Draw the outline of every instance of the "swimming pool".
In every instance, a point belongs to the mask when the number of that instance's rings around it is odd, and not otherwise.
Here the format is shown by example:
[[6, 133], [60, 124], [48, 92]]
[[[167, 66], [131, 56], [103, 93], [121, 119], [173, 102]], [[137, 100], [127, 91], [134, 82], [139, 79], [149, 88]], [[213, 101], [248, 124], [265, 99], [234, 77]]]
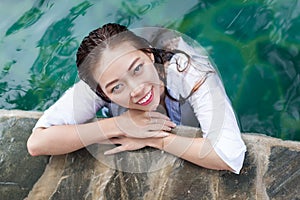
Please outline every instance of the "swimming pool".
[[300, 140], [300, 44], [300, 2], [296, 0], [246, 0], [242, 1], [218, 0], [203, 1], [199, 0], [174, 1], [170, 0], [126, 1], [111, 0], [107, 1], [86, 1], [74, 0], [56, 1], [52, 0], [28, 1], [3, 0], [0, 7], [0, 61], [1, 65], [0, 84], [0, 109], [44, 110], [56, 101], [68, 87], [72, 85], [77, 79], [75, 60], [75, 54], [78, 46], [83, 37], [90, 31], [107, 22], [117, 22], [133, 28], [148, 26], [161, 26], [177, 30], [198, 41], [208, 52], [218, 67], [227, 91], [237, 115], [243, 132], [257, 132], [285, 139]]

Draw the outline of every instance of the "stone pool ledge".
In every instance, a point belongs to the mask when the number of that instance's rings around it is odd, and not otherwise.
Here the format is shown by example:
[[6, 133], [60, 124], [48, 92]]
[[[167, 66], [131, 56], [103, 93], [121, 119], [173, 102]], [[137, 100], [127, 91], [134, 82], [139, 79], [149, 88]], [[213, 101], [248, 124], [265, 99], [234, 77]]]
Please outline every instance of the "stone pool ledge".
[[[247, 199], [300, 199], [300, 142], [286, 141], [253, 133], [244, 133], [243, 137], [246, 143], [248, 150], [243, 168], [239, 176], [229, 172], [209, 170], [194, 165], [166, 153], [162, 154], [162, 160], [171, 160], [171, 164], [157, 171], [145, 173], [132, 173], [115, 170], [100, 162], [91, 155], [88, 150], [84, 149], [66, 155], [47, 157], [49, 156], [32, 157], [27, 153], [26, 142], [37, 119], [41, 116], [41, 112], [0, 110], [0, 196], [2, 200], [11, 199], [50, 199], [54, 200], [79, 199], [129, 199], [147, 199], [151, 200], [162, 199]], [[144, 149], [142, 156], [131, 156], [130, 161], [139, 163], [141, 160], [147, 162], [152, 149]], [[180, 127], [176, 131], [191, 133], [200, 132], [196, 128]], [[116, 157], [117, 167], [123, 167], [129, 163], [124, 162]], [[97, 151], [102, 149], [97, 146]]]

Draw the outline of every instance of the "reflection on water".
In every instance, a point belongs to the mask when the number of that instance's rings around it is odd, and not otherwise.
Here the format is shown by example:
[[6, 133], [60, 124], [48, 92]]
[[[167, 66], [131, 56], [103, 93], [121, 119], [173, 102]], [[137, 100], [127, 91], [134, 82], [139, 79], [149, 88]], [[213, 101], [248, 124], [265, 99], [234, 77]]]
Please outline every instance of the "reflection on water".
[[[36, 49], [38, 49], [38, 55], [29, 70], [28, 85], [25, 92], [22, 85], [17, 85], [14, 93], [9, 93], [6, 99], [6, 102], [14, 106], [15, 109], [36, 110], [38, 109], [43, 110], [50, 106], [60, 96], [62, 92], [68, 88], [70, 84], [64, 84], [70, 80], [74, 81], [76, 74], [76, 68], [73, 63], [74, 61], [74, 54], [78, 46], [78, 42], [72, 35], [72, 29], [74, 25], [74, 20], [79, 16], [84, 14], [91, 5], [89, 2], [83, 2], [71, 8], [65, 17], [48, 25], [46, 30], [40, 39], [35, 41], [36, 43]], [[21, 30], [33, 25], [43, 14], [42, 8], [44, 7], [44, 2], [36, 5], [20, 17], [18, 21], [11, 26], [6, 33], [7, 36]], [[10, 62], [7, 66], [11, 66]]]
[[38, 110], [44, 110], [56, 101], [63, 92], [76, 81], [75, 54], [81, 39], [91, 30], [107, 22], [117, 22], [133, 28], [145, 26], [163, 26], [180, 31], [195, 39], [207, 49], [217, 65], [229, 96], [238, 115], [243, 132], [258, 132], [286, 139], [300, 140], [300, 77], [299, 73], [300, 59], [300, 36], [298, 32], [300, 25], [300, 4], [298, 0], [276, 1], [250, 0], [238, 3], [228, 0], [222, 1], [218, 0], [210, 1], [197, 0], [179, 1], [164, 0], [138, 1], [91, 1], [62, 1], [42, 0], [34, 2], [28, 1], [17, 2], [5, 0], [1, 2], [0, 13], [1, 19], [5, 19], [0, 22], [0, 60], [1, 64], [0, 83], [0, 108], [9, 109]]

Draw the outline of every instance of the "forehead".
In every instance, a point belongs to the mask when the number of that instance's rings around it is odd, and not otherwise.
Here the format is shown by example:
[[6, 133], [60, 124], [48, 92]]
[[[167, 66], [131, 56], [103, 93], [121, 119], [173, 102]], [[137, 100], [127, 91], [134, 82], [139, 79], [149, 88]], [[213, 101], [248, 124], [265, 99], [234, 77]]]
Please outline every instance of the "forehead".
[[95, 79], [98, 80], [102, 77], [103, 74], [107, 75], [107, 73], [112, 74], [116, 74], [127, 69], [135, 58], [138, 57], [146, 56], [143, 52], [138, 50], [133, 46], [129, 43], [125, 42], [113, 48], [108, 48], [104, 50], [101, 56], [101, 58], [98, 62], [95, 71]]
[[112, 48], [108, 48], [103, 51], [100, 62], [99, 64], [102, 66], [107, 66], [111, 65], [121, 59], [125, 57], [128, 57], [128, 55], [137, 52], [137, 49], [129, 43], [125, 42], [120, 44], [119, 45]]

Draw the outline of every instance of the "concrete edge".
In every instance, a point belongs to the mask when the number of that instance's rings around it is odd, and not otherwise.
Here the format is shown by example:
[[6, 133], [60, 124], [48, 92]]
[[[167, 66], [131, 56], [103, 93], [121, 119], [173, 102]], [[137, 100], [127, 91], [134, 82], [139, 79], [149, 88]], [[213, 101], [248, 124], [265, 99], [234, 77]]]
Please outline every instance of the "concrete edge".
[[36, 111], [32, 111], [16, 110], [10, 110], [0, 109], [0, 117], [7, 117], [7, 118], [11, 117], [22, 118], [32, 118], [37, 119], [41, 117], [43, 113], [43, 112]]
[[259, 133], [242, 133], [242, 137], [245, 141], [250, 142], [252, 143], [250, 144], [255, 144], [259, 141], [264, 144], [269, 144], [265, 147], [270, 146], [268, 147], [277, 146], [281, 146], [290, 148], [290, 149], [299, 151], [300, 149], [299, 141], [285, 140], [284, 140], [263, 134]]
[[[279, 138], [277, 138], [260, 133], [247, 133], [243, 132], [242, 134], [242, 138], [246, 141], [248, 141], [252, 143], [252, 144], [256, 144], [258, 139], [262, 142], [271, 146], [284, 146], [299, 151], [300, 149], [299, 141], [283, 140]], [[4, 117], [29, 118], [39, 119], [42, 116], [43, 112], [37, 111], [32, 111], [16, 110], [12, 110], [0, 109], [0, 117]]]

